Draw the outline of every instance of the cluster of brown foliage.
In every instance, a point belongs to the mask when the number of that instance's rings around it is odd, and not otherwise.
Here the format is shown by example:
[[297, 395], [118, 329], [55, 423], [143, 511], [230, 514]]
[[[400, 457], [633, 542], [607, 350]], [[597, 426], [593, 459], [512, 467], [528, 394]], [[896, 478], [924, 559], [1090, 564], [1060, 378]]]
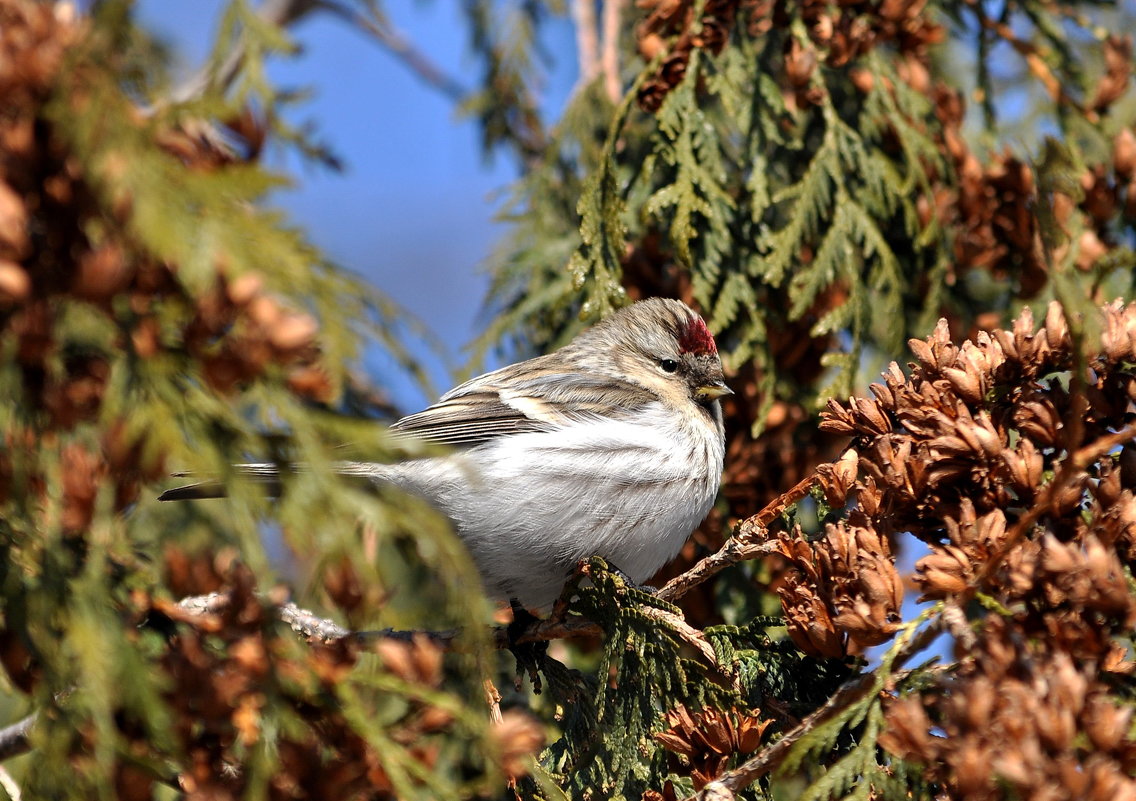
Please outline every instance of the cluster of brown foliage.
[[[43, 411], [21, 434], [10, 429], [4, 451], [24, 450], [57, 432], [99, 419], [110, 370], [108, 354], [95, 350], [61, 352], [56, 334], [70, 303], [81, 303], [82, 314], [101, 316], [121, 331], [114, 348], [142, 359], [187, 357], [201, 363], [205, 381], [224, 393], [276, 366], [286, 369], [294, 392], [324, 400], [330, 391], [326, 376], [315, 363], [316, 322], [310, 316], [289, 310], [264, 291], [256, 275], [227, 276], [224, 265], [217, 265], [215, 290], [195, 298], [175, 279], [179, 266], [144, 257], [134, 241], [132, 218], [137, 211], [129, 194], [106, 199], [104, 181], [71, 152], [72, 144], [48, 104], [53, 96], [75, 104], [90, 103], [87, 76], [69, 57], [90, 33], [88, 21], [73, 18], [66, 4], [0, 2], [0, 215], [0, 338], [14, 350], [5, 356], [17, 365], [27, 406]], [[136, 500], [140, 482], [152, 481], [166, 472], [161, 456], [122, 421], [108, 425], [100, 448], [69, 447], [65, 454], [67, 529], [78, 532], [90, 521], [96, 488], [103, 480], [113, 480], [119, 509]], [[152, 134], [166, 151], [190, 170], [208, 171], [235, 158], [205, 137], [169, 129]], [[10, 492], [8, 458], [0, 454], [0, 498]], [[190, 309], [186, 315], [160, 317], [156, 307], [168, 309], [179, 300]], [[131, 123], [142, 134], [153, 129], [142, 114], [132, 109]], [[100, 165], [104, 172], [124, 169], [110, 157]]]
[[[288, 385], [296, 394], [323, 402], [330, 398], [331, 388], [326, 374], [318, 363], [318, 353], [314, 341], [318, 327], [316, 320], [308, 314], [288, 309], [263, 291], [261, 279], [251, 272], [229, 281], [223, 274], [218, 274], [218, 285], [215, 291], [198, 301], [197, 315], [185, 332], [185, 343], [191, 355], [201, 359], [206, 380], [219, 392], [228, 393], [262, 375], [274, 364], [288, 367]], [[219, 348], [214, 342], [222, 337]]]
[[[204, 614], [185, 613], [178, 605], [135, 593], [139, 621], [174, 627], [162, 665], [172, 681], [165, 699], [176, 712], [173, 731], [187, 768], [176, 780], [190, 798], [239, 798], [248, 777], [241, 773], [239, 751], [256, 743], [261, 735], [261, 712], [270, 693], [282, 696], [306, 726], [278, 740], [281, 758], [270, 785], [273, 797], [313, 797], [324, 791], [345, 797], [364, 787], [380, 786], [391, 792], [379, 758], [343, 719], [334, 698], [334, 685], [356, 666], [357, 654], [347, 642], [296, 649], [294, 634], [278, 622], [274, 611], [255, 595], [255, 579], [246, 567], [220, 560], [188, 559], [174, 551], [168, 557], [171, 585], [192, 595], [206, 590], [223, 593], [226, 602]], [[153, 775], [145, 772], [132, 773], [128, 767], [120, 771], [120, 798], [151, 798]], [[152, 746], [140, 724], [136, 746], [141, 754]]]
[[806, 652], [833, 657], [882, 640], [894, 631], [900, 590], [888, 543], [915, 536], [932, 551], [915, 565], [923, 599], [943, 603], [943, 624], [955, 638], [957, 666], [926, 687], [889, 703], [883, 744], [894, 754], [926, 765], [927, 778], [957, 798], [1103, 799], [1136, 798], [1136, 743], [1130, 732], [1133, 663], [1126, 660], [1124, 640], [1136, 624], [1136, 596], [1130, 582], [1136, 559], [1136, 454], [1133, 406], [1136, 401], [1136, 305], [1118, 301], [1102, 309], [1100, 336], [1084, 362], [1078, 362], [1074, 336], [1056, 302], [1038, 330], [1028, 309], [1012, 326], [955, 346], [943, 322], [931, 338], [910, 342], [917, 360], [907, 377], [894, 362], [873, 390], [875, 398], [830, 403], [822, 427], [855, 437], [846, 458], [820, 471], [825, 495], [834, 508], [854, 503], [846, 524], [829, 527], [827, 536], [811, 544], [786, 537], [782, 547], [800, 571], [780, 593], [793, 639]]
[[[652, 78], [644, 83], [638, 91], [637, 102], [645, 112], [653, 113], [659, 109], [669, 92], [681, 83], [686, 73], [692, 50], [703, 49], [717, 55], [726, 44], [739, 4], [736, 0], [707, 0], [699, 17], [695, 18], [695, 3], [690, 0], [639, 0], [638, 5], [648, 12], [637, 28], [639, 52], [649, 61], [665, 51], [665, 55]], [[666, 38], [674, 36], [678, 37], [668, 49]]]
[[801, 650], [815, 657], [840, 657], [886, 641], [894, 634], [902, 620], [903, 586], [895, 567], [888, 539], [869, 526], [842, 523], [828, 526], [825, 538], [811, 544], [797, 535], [784, 533], [779, 537], [781, 552], [796, 570], [789, 571], [778, 588], [790, 635]]
[[920, 695], [905, 696], [891, 706], [880, 743], [893, 754], [925, 764], [929, 778], [949, 789], [953, 799], [1084, 799], [1088, 801], [1131, 801], [1136, 798], [1136, 745], [1130, 737], [1132, 709], [1111, 693], [1118, 668], [1130, 676], [1132, 663], [1082, 661], [1067, 651], [1050, 649], [1043, 641], [1022, 641], [1012, 622], [993, 616], [982, 629], [957, 674]]
[[[668, 728], [653, 736], [671, 753], [675, 771], [692, 777], [696, 789], [700, 789], [720, 775], [734, 756], [750, 754], [760, 747], [764, 734], [773, 721], [760, 718], [760, 712], [748, 713], [736, 710], [726, 713], [713, 708], [707, 708], [693, 713], [682, 705], [666, 713], [665, 720]], [[662, 801], [666, 796], [650, 790], [644, 797], [644, 801]]]
[[[930, 82], [925, 73], [911, 86], [934, 96], [936, 116], [942, 127], [941, 149], [958, 176], [958, 185], [937, 184], [932, 195], [919, 198], [925, 225], [933, 214], [946, 229], [954, 232], [953, 256], [948, 280], [957, 281], [969, 270], [986, 269], [999, 279], [1016, 278], [1016, 293], [1023, 298], [1035, 297], [1048, 281], [1047, 264], [1065, 260], [1069, 248], [1075, 248], [1073, 262], [1077, 269], [1087, 273], [1118, 244], [1115, 225], [1118, 214], [1129, 222], [1136, 222], [1136, 136], [1126, 127], [1115, 137], [1112, 163], [1089, 165], [1053, 194], [1054, 223], [1073, 237], [1048, 254], [1043, 251], [1035, 208], [1038, 194], [1033, 168], [1008, 152], [993, 155], [985, 165], [967, 144], [962, 133], [965, 109], [961, 94]], [[1115, 54], [1094, 104], [1095, 110], [1104, 110], [1126, 91], [1130, 82], [1131, 42], [1113, 37], [1104, 42], [1105, 52]]]
[[[833, 69], [847, 69], [857, 59], [879, 46], [896, 48], [900, 78], [913, 86], [930, 83], [928, 64], [929, 48], [945, 38], [944, 27], [927, 14], [926, 0], [882, 0], [882, 2], [842, 2], [837, 12], [830, 3], [807, 2], [802, 6], [801, 15], [809, 34], [808, 44], [803, 44], [795, 38], [790, 41], [784, 55], [784, 78], [786, 98], [792, 108], [805, 108], [819, 102], [825, 89], [814, 82], [815, 71], [822, 66]], [[787, 21], [786, 10], [775, 2], [764, 0], [750, 28], [759, 34]], [[851, 81], [862, 92], [870, 91], [876, 79], [868, 70], [857, 67], [850, 70]]]
[[[273, 727], [283, 718], [293, 718], [274, 739], [279, 758], [269, 783], [269, 798], [371, 797], [392, 799], [397, 797], [380, 752], [346, 720], [336, 687], [359, 667], [360, 650], [349, 640], [303, 645], [280, 619], [271, 598], [257, 597], [255, 578], [248, 568], [223, 555], [214, 559], [190, 558], [175, 549], [166, 553], [170, 587], [185, 594], [218, 593], [220, 600], [203, 611], [135, 592], [132, 597], [137, 635], [147, 630], [165, 631], [167, 648], [160, 665], [170, 680], [164, 698], [173, 713], [172, 746], [186, 767], [172, 780], [192, 799], [242, 798], [250, 778], [245, 771], [247, 752], [262, 736], [265, 709], [271, 710]], [[437, 758], [441, 740], [430, 736], [445, 731], [455, 723], [452, 712], [418, 698], [385, 723], [387, 736], [407, 748], [428, 773]], [[442, 649], [424, 636], [410, 642], [385, 640], [379, 649], [383, 669], [409, 685], [429, 689], [442, 685]], [[155, 775], [123, 761], [116, 772], [119, 799], [151, 799]], [[120, 727], [133, 740], [132, 753], [140, 757], [154, 751], [149, 721], [121, 720]]]
[[[790, 106], [800, 108], [815, 104], [825, 90], [812, 80], [819, 66], [837, 69], [847, 68], [854, 60], [881, 45], [896, 47], [904, 60], [905, 70], [928, 80], [927, 47], [944, 39], [943, 27], [926, 15], [926, 0], [851, 0], [834, 5], [810, 0], [791, 12], [787, 4], [771, 0], [709, 0], [696, 18], [693, 0], [639, 0], [638, 5], [648, 11], [636, 29], [639, 51], [648, 61], [665, 52], [655, 75], [640, 88], [637, 99], [641, 108], [650, 114], [659, 109], [667, 94], [682, 81], [693, 49], [699, 48], [716, 55], [724, 48], [737, 17], [741, 14], [752, 36], [760, 36], [776, 28], [784, 29], [797, 12], [808, 30], [807, 44], [793, 37], [787, 40], [781, 77]], [[865, 92], [875, 79], [869, 72], [857, 69], [852, 79]]]

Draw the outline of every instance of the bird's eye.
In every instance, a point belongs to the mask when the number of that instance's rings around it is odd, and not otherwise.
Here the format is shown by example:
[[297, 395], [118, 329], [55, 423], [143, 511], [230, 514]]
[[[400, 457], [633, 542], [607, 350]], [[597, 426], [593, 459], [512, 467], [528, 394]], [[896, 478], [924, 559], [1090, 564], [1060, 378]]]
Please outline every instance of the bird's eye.
[[662, 370], [668, 373], [675, 373], [679, 366], [679, 361], [672, 359], [661, 359], [658, 364]]

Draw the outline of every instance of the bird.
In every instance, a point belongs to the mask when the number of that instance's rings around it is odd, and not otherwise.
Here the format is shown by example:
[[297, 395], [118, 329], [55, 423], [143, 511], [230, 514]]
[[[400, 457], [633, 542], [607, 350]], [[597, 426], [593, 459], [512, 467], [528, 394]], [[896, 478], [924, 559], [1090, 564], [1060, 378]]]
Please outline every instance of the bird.
[[[526, 609], [547, 610], [553, 605], [580, 561], [599, 555], [632, 582], [640, 585], [675, 556], [712, 507], [722, 478], [725, 447], [723, 415], [719, 399], [730, 394], [715, 340], [702, 317], [680, 300], [651, 298], [625, 306], [581, 333], [561, 349], [480, 375], [455, 387], [426, 409], [402, 418], [390, 427], [396, 435], [452, 447], [448, 453], [391, 464], [340, 462], [336, 471], [378, 484], [394, 485], [423, 499], [447, 516], [475, 562], [488, 596]], [[165, 491], [159, 500], [177, 500], [224, 495], [223, 486], [206, 482]], [[277, 465], [249, 464], [237, 469], [261, 480], [276, 480]]]

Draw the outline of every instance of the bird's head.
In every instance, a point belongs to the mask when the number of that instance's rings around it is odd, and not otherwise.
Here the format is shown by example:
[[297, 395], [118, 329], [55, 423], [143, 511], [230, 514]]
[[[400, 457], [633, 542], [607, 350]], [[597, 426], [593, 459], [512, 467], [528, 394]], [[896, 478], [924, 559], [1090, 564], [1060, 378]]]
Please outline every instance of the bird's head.
[[718, 398], [733, 393], [725, 384], [722, 366], [715, 341], [702, 317], [678, 300], [655, 298], [638, 302], [615, 313], [587, 332], [587, 339], [597, 345], [609, 345], [614, 368], [623, 376], [654, 391], [662, 398], [676, 402], [692, 400], [706, 406], [712, 406]]

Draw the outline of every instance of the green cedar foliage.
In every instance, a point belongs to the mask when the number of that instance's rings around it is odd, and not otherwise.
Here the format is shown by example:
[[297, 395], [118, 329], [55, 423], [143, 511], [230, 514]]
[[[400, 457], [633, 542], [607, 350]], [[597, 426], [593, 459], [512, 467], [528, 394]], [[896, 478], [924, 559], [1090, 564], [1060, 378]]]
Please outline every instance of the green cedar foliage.
[[[350, 442], [355, 456], [398, 458], [370, 409], [350, 402], [351, 374], [365, 342], [382, 343], [410, 368], [402, 343], [409, 330], [389, 300], [319, 254], [298, 230], [265, 203], [284, 179], [242, 155], [259, 125], [286, 142], [296, 133], [276, 125], [282, 98], [263, 76], [264, 58], [292, 49], [285, 34], [238, 0], [229, 5], [211, 67], [215, 72], [236, 46], [245, 54], [232, 90], [213, 80], [191, 97], [176, 101], [126, 3], [101, 3], [92, 17], [70, 20], [47, 4], [0, 2], [5, 49], [3, 188], [23, 226], [5, 228], [5, 291], [0, 317], [0, 578], [6, 715], [38, 714], [30, 739], [35, 756], [12, 772], [29, 798], [141, 798], [167, 782], [197, 797], [337, 796], [457, 798], [500, 785], [501, 773], [480, 694], [487, 605], [468, 591], [478, 580], [463, 550], [437, 515], [399, 494], [369, 492], [335, 477], [328, 468]], [[289, 596], [354, 628], [461, 629], [461, 654], [445, 659], [429, 641], [386, 645], [377, 655], [346, 645], [305, 645], [273, 611]], [[231, 499], [197, 504], [159, 504], [156, 499], [171, 469], [230, 479]], [[233, 476], [233, 462], [272, 461], [306, 464], [301, 481], [286, 476], [279, 501]], [[207, 615], [191, 615], [176, 604], [183, 596], [222, 591], [229, 600]], [[219, 122], [251, 118], [255, 125], [225, 130]]]

